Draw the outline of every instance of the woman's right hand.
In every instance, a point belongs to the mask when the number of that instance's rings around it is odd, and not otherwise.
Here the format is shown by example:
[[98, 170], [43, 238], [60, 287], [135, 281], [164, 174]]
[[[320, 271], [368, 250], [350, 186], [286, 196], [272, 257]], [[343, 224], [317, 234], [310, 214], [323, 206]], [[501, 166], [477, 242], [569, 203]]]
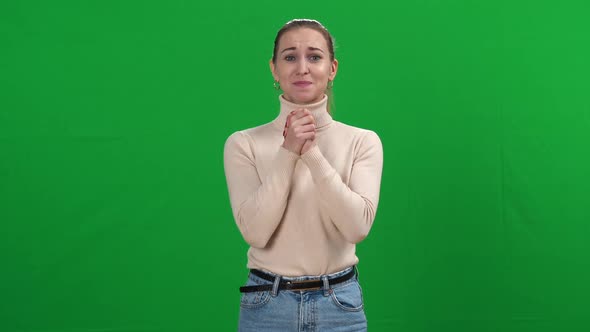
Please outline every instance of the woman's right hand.
[[297, 109], [290, 114], [287, 120], [285, 139], [282, 146], [290, 151], [299, 155], [301, 154], [301, 149], [307, 140], [313, 140], [315, 137], [315, 120], [308, 109]]

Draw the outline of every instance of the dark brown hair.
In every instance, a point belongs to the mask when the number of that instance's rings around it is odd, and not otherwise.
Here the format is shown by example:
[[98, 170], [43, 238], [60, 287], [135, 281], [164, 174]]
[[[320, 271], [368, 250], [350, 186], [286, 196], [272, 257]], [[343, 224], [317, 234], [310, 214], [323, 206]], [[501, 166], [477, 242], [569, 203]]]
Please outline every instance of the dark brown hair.
[[283, 34], [291, 30], [301, 28], [308, 28], [320, 32], [326, 41], [330, 55], [330, 60], [333, 61], [335, 57], [334, 54], [334, 45], [333, 38], [326, 28], [322, 24], [316, 20], [308, 19], [293, 19], [286, 23], [277, 33], [276, 37], [274, 41], [274, 46], [272, 59], [273, 63], [276, 63], [276, 53], [277, 55], [279, 41]]

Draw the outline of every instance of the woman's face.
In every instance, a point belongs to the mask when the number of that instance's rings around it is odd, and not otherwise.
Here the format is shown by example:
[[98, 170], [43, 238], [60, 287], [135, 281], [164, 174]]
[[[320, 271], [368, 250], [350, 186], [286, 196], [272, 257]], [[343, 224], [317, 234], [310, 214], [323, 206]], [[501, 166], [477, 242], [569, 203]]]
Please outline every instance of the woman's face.
[[338, 62], [330, 60], [330, 55], [326, 40], [320, 32], [307, 28], [298, 28], [285, 32], [280, 38], [276, 56], [276, 64], [271, 59], [270, 66], [274, 79], [280, 83], [284, 98], [291, 102], [299, 104], [307, 104], [319, 101], [323, 98], [329, 80], [333, 80], [337, 72]]

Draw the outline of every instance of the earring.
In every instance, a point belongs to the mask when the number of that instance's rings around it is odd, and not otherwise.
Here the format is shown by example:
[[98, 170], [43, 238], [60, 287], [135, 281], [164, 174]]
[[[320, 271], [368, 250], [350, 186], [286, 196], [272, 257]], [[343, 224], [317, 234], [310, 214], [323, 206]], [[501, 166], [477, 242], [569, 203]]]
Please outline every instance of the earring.
[[327, 89], [332, 89], [334, 85], [334, 84], [333, 80], [329, 80], [327, 85]]
[[274, 81], [273, 85], [276, 90], [281, 90], [280, 83], [279, 81]]

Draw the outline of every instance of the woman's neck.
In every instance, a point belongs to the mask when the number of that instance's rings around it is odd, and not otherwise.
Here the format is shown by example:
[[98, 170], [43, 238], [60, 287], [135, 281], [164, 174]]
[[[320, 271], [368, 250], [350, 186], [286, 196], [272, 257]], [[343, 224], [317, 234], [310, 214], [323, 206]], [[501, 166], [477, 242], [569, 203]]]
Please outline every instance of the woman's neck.
[[316, 128], [317, 129], [321, 128], [328, 125], [333, 121], [331, 116], [327, 110], [328, 98], [326, 95], [319, 101], [314, 103], [308, 104], [297, 104], [286, 100], [283, 95], [279, 96], [280, 106], [280, 113], [274, 122], [281, 128], [284, 126], [288, 115], [294, 110], [302, 108], [307, 109], [311, 112], [315, 120]]

